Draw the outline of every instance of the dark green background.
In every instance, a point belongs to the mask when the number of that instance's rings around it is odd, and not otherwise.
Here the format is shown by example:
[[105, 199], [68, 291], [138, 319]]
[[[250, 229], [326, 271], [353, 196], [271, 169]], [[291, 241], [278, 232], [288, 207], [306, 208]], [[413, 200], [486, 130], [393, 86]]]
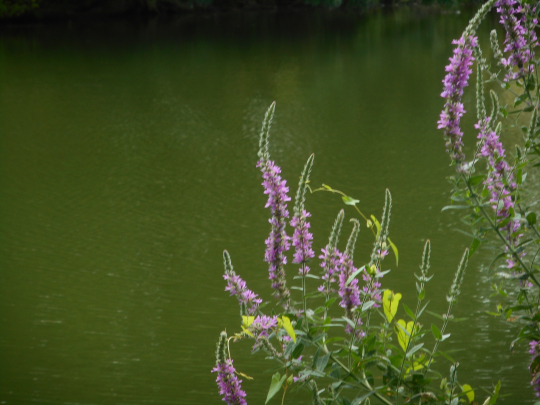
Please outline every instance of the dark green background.
[[[425, 239], [431, 238], [433, 279], [427, 291], [431, 311], [444, 312], [446, 295], [461, 254], [471, 240], [452, 229], [459, 227], [457, 214], [440, 209], [449, 202], [449, 188], [444, 178], [452, 173], [436, 123], [443, 104], [440, 95], [445, 64], [452, 51], [451, 40], [459, 36], [470, 15], [416, 13], [404, 8], [388, 15], [377, 13], [363, 17], [336, 14], [300, 13], [240, 14], [187, 16], [169, 21], [70, 23], [1, 27], [0, 40], [0, 404], [221, 404], [211, 370], [217, 336], [225, 327], [231, 334], [239, 329], [238, 304], [224, 292], [222, 250], [228, 248], [237, 272], [266, 300], [272, 296], [262, 252], [269, 227], [259, 171], [255, 167], [261, 119], [272, 100], [278, 103], [271, 137], [271, 153], [294, 191], [302, 166], [310, 153], [316, 153], [312, 184], [326, 183], [359, 199], [362, 211], [380, 216], [387, 186], [395, 198], [390, 235], [401, 251], [398, 269], [391, 258], [384, 263], [394, 271], [383, 279], [383, 287], [404, 293], [403, 303], [414, 306], [414, 280]], [[489, 281], [483, 269], [490, 255], [481, 251], [470, 264], [455, 315], [470, 320], [450, 325], [451, 339], [442, 349], [466, 349], [453, 354], [460, 363], [460, 381], [476, 388], [479, 403], [487, 396], [477, 388], [502, 379], [507, 404], [532, 402], [525, 344], [511, 353], [508, 346], [519, 326], [495, 320], [483, 312], [495, 309], [496, 299], [489, 301]], [[250, 404], [263, 403], [270, 380], [262, 354], [251, 356], [249, 342], [232, 346], [236, 367], [256, 379], [244, 383]], [[338, 196], [320, 193], [308, 197], [317, 252], [326, 242], [331, 224], [342, 204]], [[467, 149], [474, 145], [472, 93], [463, 98], [470, 113], [465, 119]], [[355, 257], [359, 263], [368, 258], [372, 240], [363, 228]], [[492, 21], [481, 26], [485, 45]], [[443, 359], [436, 366], [446, 374], [449, 366]], [[426, 327], [437, 319], [425, 316]], [[347, 206], [348, 218], [355, 213]]]

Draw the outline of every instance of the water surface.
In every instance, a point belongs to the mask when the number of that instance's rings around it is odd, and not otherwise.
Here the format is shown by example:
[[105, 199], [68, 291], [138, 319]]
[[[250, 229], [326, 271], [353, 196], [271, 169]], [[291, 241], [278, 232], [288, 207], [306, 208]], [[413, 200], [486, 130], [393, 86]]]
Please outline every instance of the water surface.
[[[449, 203], [449, 187], [444, 178], [452, 173], [436, 123], [443, 103], [439, 95], [452, 40], [465, 28], [469, 15], [417, 13], [403, 8], [395, 13], [364, 16], [333, 14], [252, 14], [202, 15], [142, 22], [117, 21], [9, 27], [0, 29], [0, 306], [0, 403], [11, 404], [221, 404], [211, 370], [217, 336], [225, 327], [231, 334], [239, 329], [237, 302], [223, 291], [222, 250], [228, 248], [237, 271], [262, 298], [272, 299], [263, 255], [268, 226], [260, 175], [255, 167], [260, 123], [267, 107], [276, 99], [278, 107], [272, 131], [271, 153], [294, 191], [302, 166], [311, 152], [316, 155], [311, 184], [327, 183], [361, 200], [362, 211], [380, 216], [385, 188], [390, 188], [394, 201], [390, 236], [400, 249], [400, 267], [387, 260], [393, 272], [384, 279], [383, 286], [404, 293], [404, 301], [412, 307], [414, 282], [426, 238], [432, 241], [432, 270], [436, 275], [427, 290], [431, 311], [444, 312], [446, 294], [468, 238], [452, 229], [459, 227], [457, 215], [440, 209]], [[449, 326], [453, 341], [442, 348], [467, 350], [452, 354], [461, 363], [459, 381], [476, 387], [478, 400], [486, 398], [481, 389], [502, 378], [505, 392], [514, 396], [499, 403], [534, 403], [528, 382], [526, 345], [510, 353], [508, 346], [520, 325], [506, 324], [484, 313], [495, 308], [486, 275], [480, 271], [490, 259], [483, 252], [472, 259], [455, 315], [470, 320]], [[236, 366], [256, 379], [244, 383], [250, 403], [263, 403], [270, 380], [262, 354], [251, 356], [249, 341], [232, 346]], [[335, 195], [320, 193], [309, 196], [305, 207], [312, 212], [316, 250], [325, 245], [332, 222], [343, 203]], [[372, 240], [363, 229], [355, 257], [367, 260]], [[472, 94], [465, 94], [466, 108], [473, 112]], [[437, 367], [446, 374], [449, 364], [441, 359]], [[472, 130], [471, 113], [464, 125]], [[489, 23], [480, 32], [487, 39]], [[437, 320], [426, 316], [426, 325]]]

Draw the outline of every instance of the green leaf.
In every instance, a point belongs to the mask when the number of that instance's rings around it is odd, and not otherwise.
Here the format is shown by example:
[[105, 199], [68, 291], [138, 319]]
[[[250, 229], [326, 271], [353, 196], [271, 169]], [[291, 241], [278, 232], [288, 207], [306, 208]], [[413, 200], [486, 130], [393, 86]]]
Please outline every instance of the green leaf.
[[324, 304], [326, 308], [327, 308], [331, 307], [333, 303], [338, 299], [336, 298], [330, 298], [329, 300], [324, 303], [326, 304]]
[[499, 380], [494, 390], [494, 393], [490, 400], [489, 405], [493, 405], [495, 404], [498, 397], [501, 386], [501, 384], [500, 380]]
[[365, 267], [363, 267], [358, 269], [352, 274], [351, 275], [347, 280], [345, 286], [348, 286], [357, 275], [365, 269]]
[[323, 356], [318, 358], [317, 361], [316, 366], [316, 370], [320, 372], [323, 372], [324, 370], [325, 369], [330, 357], [330, 353], [327, 353]]
[[395, 255], [396, 259], [396, 266], [398, 266], [398, 262], [399, 258], [398, 250], [396, 246], [390, 239], [391, 238], [387, 238], [388, 241]]
[[532, 226], [532, 225], [536, 224], [537, 218], [536, 214], [533, 212], [531, 212], [527, 214], [526, 217], [528, 224]]
[[424, 343], [419, 343], [421, 344], [416, 345], [412, 348], [409, 351], [406, 355], [406, 357], [410, 358], [412, 355], [424, 346]]
[[470, 177], [469, 181], [469, 185], [473, 186], [478, 184], [482, 182], [484, 180], [485, 176], [486, 175], [480, 174], [482, 175], [477, 175]]
[[362, 305], [361, 312], [364, 312], [372, 307], [375, 303], [375, 301], [367, 301]]
[[351, 197], [347, 196], [342, 196], [343, 202], [347, 205], [351, 205], [353, 206], [360, 202], [360, 200], [357, 200]]
[[295, 348], [292, 353], [292, 357], [293, 359], [297, 359], [301, 354], [304, 348], [304, 345], [301, 343], [299, 343]]
[[441, 332], [440, 331], [437, 327], [436, 325], [432, 324], [431, 326], [432, 332], [436, 340], [442, 340], [443, 337]]
[[472, 206], [468, 205], [448, 205], [450, 206], [445, 206], [441, 211], [441, 212], [449, 209], [466, 209], [473, 208]]
[[470, 258], [477, 249], [480, 246], [481, 242], [479, 239], [475, 238], [471, 244], [470, 248], [469, 249], [469, 253], [468, 257]]
[[413, 320], [415, 320], [415, 316], [414, 314], [410, 308], [404, 304], [403, 303], [403, 307], [408, 316]]
[[279, 372], [276, 372], [272, 377], [271, 384], [268, 392], [267, 397], [265, 404], [267, 404], [280, 390], [286, 378], [286, 374], [281, 377]]
[[438, 318], [439, 319], [444, 321], [445, 319], [441, 315], [431, 311], [427, 310], [426, 311], [426, 312]]

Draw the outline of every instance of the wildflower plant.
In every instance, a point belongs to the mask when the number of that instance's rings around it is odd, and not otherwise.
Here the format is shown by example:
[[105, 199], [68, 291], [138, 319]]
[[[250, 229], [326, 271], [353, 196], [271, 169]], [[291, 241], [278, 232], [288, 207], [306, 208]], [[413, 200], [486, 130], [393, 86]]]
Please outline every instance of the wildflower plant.
[[[537, 222], [538, 208], [538, 169], [540, 165], [540, 119], [538, 112], [540, 101], [538, 67], [539, 61], [534, 54], [539, 45], [536, 32], [538, 24], [538, 3], [526, 0], [488, 0], [471, 21], [459, 40], [452, 42], [457, 45], [446, 69], [448, 73], [443, 81], [444, 89], [441, 95], [446, 102], [437, 125], [443, 132], [452, 165], [456, 165], [456, 174], [449, 178], [453, 186], [452, 205], [442, 208], [464, 210], [463, 222], [470, 228], [472, 240], [469, 257], [481, 246], [496, 249], [488, 271], [493, 276], [493, 292], [505, 300], [504, 304], [499, 303], [496, 311], [491, 314], [519, 324], [521, 329], [510, 347], [523, 340], [529, 342], [533, 358], [530, 366], [531, 382], [540, 397], [540, 359], [537, 347], [540, 341], [540, 256], [540, 233]], [[473, 65], [476, 71], [476, 145], [474, 154], [467, 160], [463, 150], [464, 142], [459, 120], [465, 112], [461, 99], [464, 87], [468, 85]], [[476, 29], [491, 9], [495, 9], [505, 33], [502, 46], [494, 29], [491, 33], [490, 38], [493, 64], [488, 63], [476, 37]], [[515, 134], [522, 133], [522, 140], [512, 152], [502, 143], [506, 133]], [[491, 108], [489, 114], [484, 90], [488, 85], [490, 89]], [[504, 104], [499, 100], [514, 100]], [[493, 90], [502, 89], [500, 94]], [[493, 267], [501, 270], [493, 272]]]
[[[270, 309], [258, 294], [248, 289], [246, 284], [234, 270], [229, 253], [224, 251], [225, 290], [238, 299], [240, 314], [232, 336], [222, 332], [219, 338], [215, 366], [218, 388], [224, 402], [229, 405], [247, 404], [247, 397], [238, 377], [250, 378], [233, 367], [230, 345], [241, 340], [252, 340], [252, 353], [263, 352], [267, 360], [274, 362], [266, 401], [286, 403], [287, 393], [304, 390], [314, 405], [379, 403], [388, 404], [446, 404], [473, 403], [476, 391], [469, 385], [457, 381], [458, 363], [438, 348], [451, 334], [446, 332], [463, 282], [469, 251], [465, 251], [447, 296], [448, 308], [439, 325], [424, 326], [426, 286], [433, 276], [430, 272], [430, 241], [426, 242], [416, 286], [416, 306], [414, 312], [404, 303], [412, 297], [383, 288], [384, 279], [390, 272], [391, 264], [385, 261], [391, 250], [398, 266], [398, 248], [389, 238], [392, 203], [391, 193], [386, 189], [384, 206], [380, 221], [373, 215], [365, 216], [358, 207], [359, 201], [327, 185], [314, 189], [310, 188], [310, 178], [314, 162], [314, 155], [309, 156], [301, 175], [289, 224], [293, 230], [287, 230], [289, 190], [277, 164], [269, 158], [269, 132], [275, 109], [275, 102], [268, 109], [263, 122], [257, 166], [262, 172], [264, 193], [268, 196], [266, 207], [270, 209], [269, 229], [264, 260], [268, 265], [268, 278], [277, 305]], [[344, 209], [340, 210], [332, 225], [327, 245], [320, 250], [318, 267], [315, 263], [315, 254], [309, 220], [311, 216], [305, 206], [307, 196], [321, 191], [341, 195], [343, 202], [354, 209], [354, 216], [347, 222]], [[365, 225], [374, 240], [371, 252], [359, 252], [356, 248], [357, 237]], [[441, 365], [448, 358], [450, 373], [446, 379], [433, 367], [435, 360]], [[500, 387], [500, 382], [483, 404], [495, 404]], [[286, 268], [293, 268], [292, 284], [286, 280]], [[317, 287], [310, 291], [306, 282], [307, 278], [315, 280]], [[292, 261], [288, 264], [286, 253], [292, 247]]]

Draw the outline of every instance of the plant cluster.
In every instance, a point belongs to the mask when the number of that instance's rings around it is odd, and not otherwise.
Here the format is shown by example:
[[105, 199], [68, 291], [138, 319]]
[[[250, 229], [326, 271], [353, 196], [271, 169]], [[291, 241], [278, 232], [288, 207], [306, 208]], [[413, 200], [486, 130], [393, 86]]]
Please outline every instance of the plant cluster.
[[[493, 274], [493, 296], [498, 295], [506, 299], [504, 305], [499, 303], [493, 315], [502, 317], [507, 321], [521, 324], [521, 329], [510, 347], [523, 340], [529, 341], [532, 358], [530, 366], [531, 383], [540, 397], [540, 319], [539, 272], [540, 234], [537, 221], [539, 199], [537, 169], [540, 165], [540, 118], [538, 112], [540, 97], [537, 67], [540, 61], [535, 56], [535, 50], [539, 45], [535, 30], [538, 26], [538, 3], [526, 0], [500, 0], [487, 2], [471, 22], [459, 40], [454, 42], [457, 46], [448, 66], [442, 96], [446, 101], [438, 123], [444, 133], [447, 149], [457, 173], [449, 179], [453, 186], [452, 204], [443, 209], [463, 209], [468, 213], [461, 219], [472, 230], [468, 234], [473, 238], [470, 250], [470, 256], [481, 246], [492, 249], [494, 257], [487, 271], [498, 265], [501, 270]], [[465, 112], [462, 102], [463, 88], [467, 86], [472, 65], [476, 65], [476, 104], [478, 140], [472, 160], [468, 161], [463, 151], [463, 132], [460, 127], [460, 120]], [[490, 42], [493, 56], [491, 65], [485, 58], [475, 35], [476, 27], [494, 5], [505, 33], [502, 51], [495, 30], [491, 32]], [[515, 146], [515, 151], [511, 157], [502, 141], [504, 132], [510, 136], [522, 133], [523, 143]], [[488, 115], [484, 93], [485, 85], [505, 90], [501, 97], [490, 89], [491, 109]], [[512, 101], [503, 105], [500, 99]]]
[[[326, 185], [313, 190], [309, 183], [315, 155], [308, 158], [300, 178], [291, 216], [288, 210], [289, 190], [279, 168], [269, 155], [269, 132], [275, 108], [274, 102], [268, 110], [264, 119], [260, 138], [257, 167], [262, 171], [264, 192], [267, 196], [266, 208], [270, 210], [270, 233], [267, 239], [264, 260], [268, 265], [268, 276], [278, 305], [269, 310], [259, 297], [234, 270], [229, 253], [224, 251], [225, 290], [237, 299], [240, 310], [237, 332], [229, 336], [222, 331], [217, 346], [215, 371], [220, 393], [227, 404], [246, 405], [246, 393], [242, 390], [240, 377], [249, 378], [234, 368], [230, 344], [243, 340], [252, 340], [252, 353], [260, 352], [276, 363], [269, 385], [266, 403], [279, 393], [283, 405], [287, 393], [302, 390], [308, 391], [314, 404], [369, 404], [373, 401], [386, 404], [443, 404], [474, 403], [475, 391], [469, 384], [459, 384], [457, 377], [459, 363], [440, 350], [440, 344], [451, 336], [447, 330], [464, 279], [469, 253], [468, 248], [463, 254], [447, 296], [448, 309], [444, 315], [437, 315], [441, 324], [426, 326], [423, 315], [427, 312], [426, 287], [433, 276], [430, 272], [430, 241], [426, 241], [416, 284], [416, 305], [410, 307], [403, 303], [403, 294], [382, 288], [384, 278], [390, 273], [384, 260], [392, 251], [398, 265], [398, 249], [389, 237], [392, 203], [390, 191], [386, 191], [384, 208], [380, 220], [373, 215], [365, 216], [357, 206], [359, 201]], [[331, 229], [328, 242], [319, 255], [319, 271], [314, 266], [313, 236], [310, 230], [310, 213], [306, 210], [305, 201], [308, 189], [311, 193], [323, 191], [340, 194], [344, 203], [353, 207], [374, 238], [372, 251], [364, 260], [354, 251], [362, 222], [352, 217], [348, 227], [345, 221], [345, 210], [339, 211]], [[446, 378], [433, 368], [434, 361], [443, 362], [445, 357], [450, 363], [450, 373]], [[285, 269], [291, 267], [298, 272], [293, 279], [296, 285], [287, 285]], [[500, 382], [483, 404], [490, 405], [496, 403]], [[307, 278], [316, 280], [318, 287], [308, 291], [306, 282]], [[286, 255], [290, 249], [294, 251], [290, 266]], [[400, 306], [406, 316], [403, 320], [397, 317]], [[346, 243], [340, 243], [347, 232]]]

